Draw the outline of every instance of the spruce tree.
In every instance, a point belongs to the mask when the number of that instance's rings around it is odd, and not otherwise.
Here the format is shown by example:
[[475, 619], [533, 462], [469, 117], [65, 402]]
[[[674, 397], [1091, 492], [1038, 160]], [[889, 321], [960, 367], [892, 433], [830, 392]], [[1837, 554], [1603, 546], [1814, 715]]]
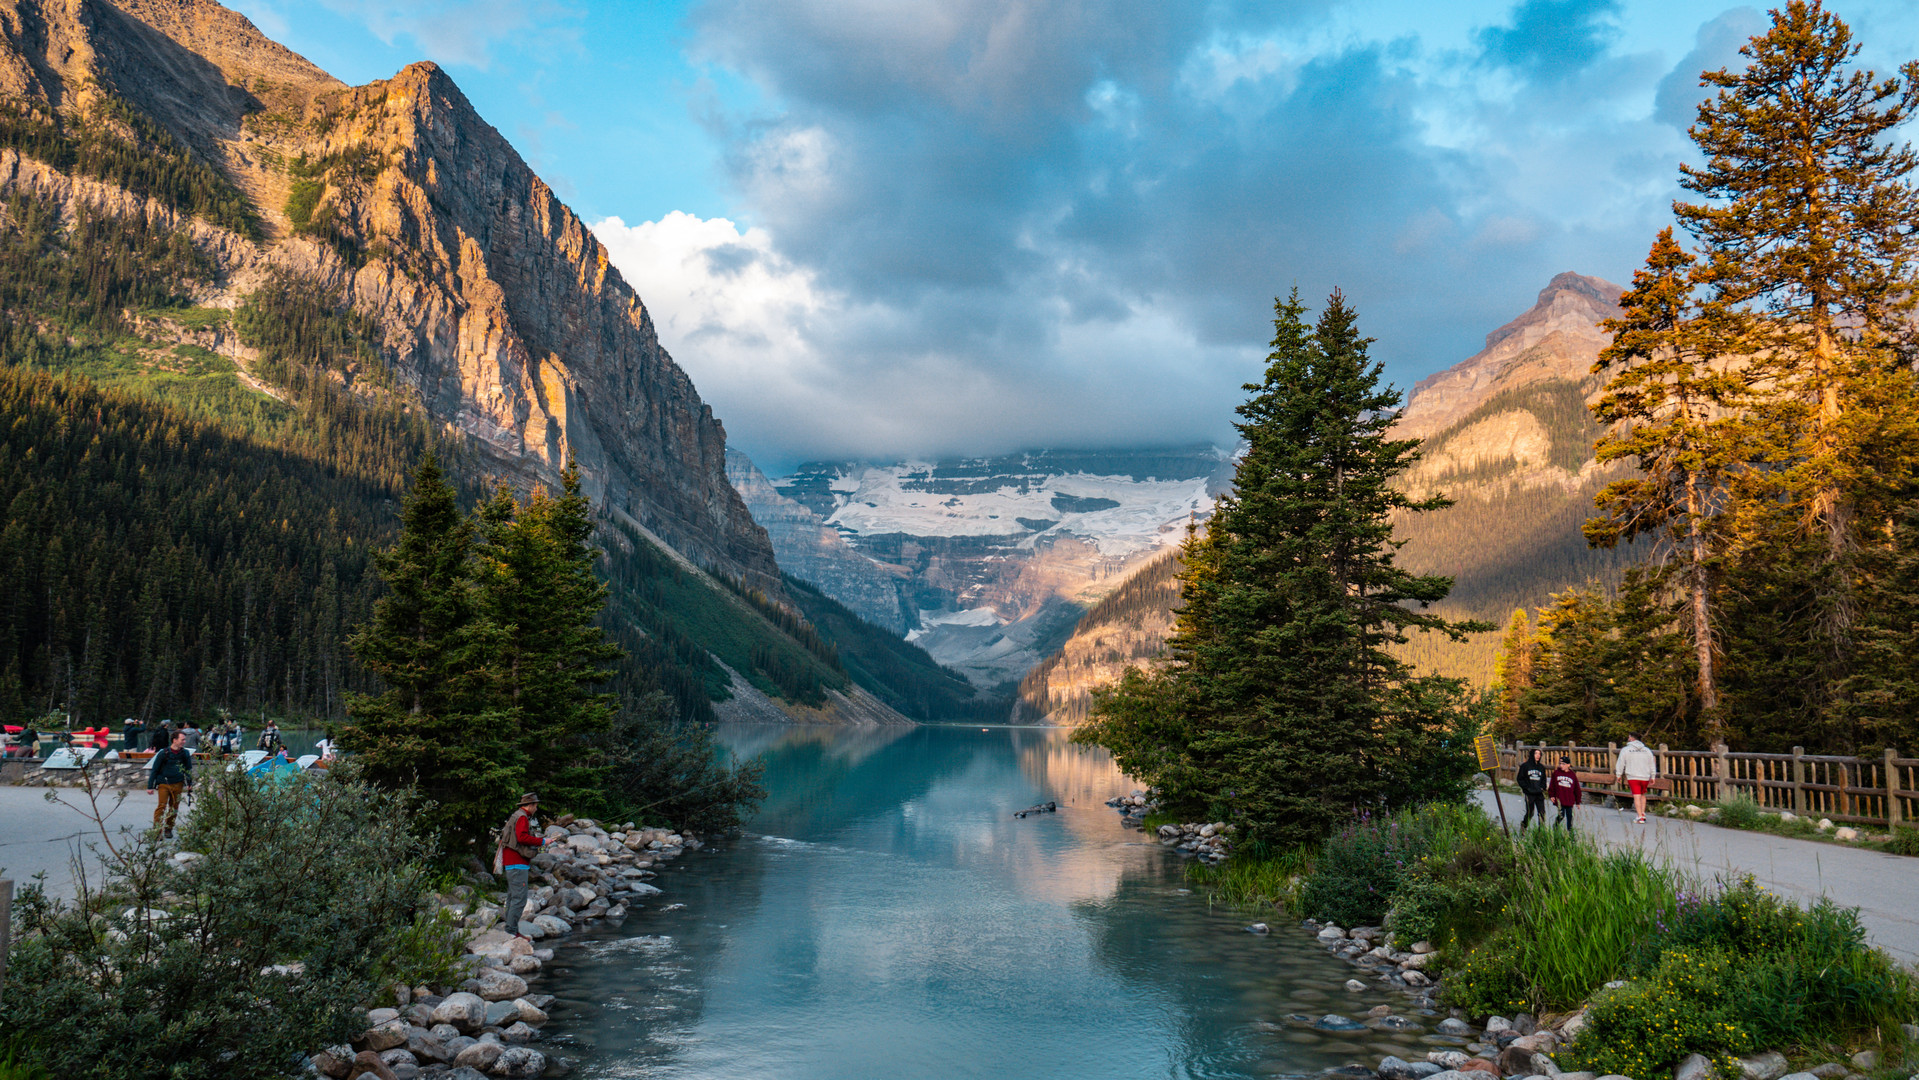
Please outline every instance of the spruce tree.
[[1533, 685], [1536, 645], [1527, 610], [1520, 607], [1512, 613], [1495, 659], [1496, 715], [1498, 729], [1502, 734], [1520, 736], [1527, 735], [1529, 728], [1523, 720], [1520, 702]]
[[1237, 427], [1246, 443], [1231, 493], [1220, 498], [1204, 531], [1190, 530], [1183, 557], [1182, 597], [1170, 668], [1164, 676], [1135, 676], [1098, 702], [1092, 722], [1076, 737], [1108, 745], [1122, 766], [1160, 786], [1163, 805], [1234, 821], [1256, 843], [1290, 844], [1315, 840], [1355, 814], [1443, 792], [1412, 790], [1421, 777], [1460, 772], [1466, 747], [1440, 745], [1462, 725], [1434, 723], [1435, 715], [1461, 716], [1458, 686], [1411, 685], [1405, 666], [1388, 652], [1411, 628], [1455, 633], [1492, 627], [1450, 623], [1422, 609], [1448, 594], [1451, 578], [1413, 575], [1395, 565], [1391, 516], [1446, 506], [1443, 498], [1413, 500], [1392, 482], [1416, 457], [1417, 441], [1388, 437], [1401, 395], [1382, 381], [1345, 298], [1335, 291], [1315, 326], [1308, 328], [1296, 293], [1276, 304], [1275, 335], [1263, 383], [1249, 384]]
[[597, 736], [609, 727], [618, 701], [596, 688], [616, 673], [605, 666], [624, 655], [607, 641], [597, 622], [608, 591], [593, 568], [601, 553], [589, 544], [593, 525], [589, 500], [581, 493], [579, 468], [570, 463], [563, 473], [559, 498], [538, 490], [522, 505], [503, 489], [480, 511], [480, 595], [484, 622], [490, 629], [491, 696], [508, 721], [529, 783], [538, 787], [546, 801], [584, 807], [602, 798], [606, 767]]
[[391, 788], [414, 787], [430, 804], [425, 816], [452, 851], [480, 850], [492, 819], [516, 799], [525, 771], [513, 749], [512, 717], [494, 703], [489, 684], [496, 680], [489, 661], [499, 636], [482, 618], [482, 599], [476, 595], [472, 562], [473, 530], [435, 458], [430, 455], [420, 464], [402, 508], [402, 532], [394, 547], [376, 558], [387, 592], [375, 605], [372, 619], [347, 640], [357, 660], [388, 686], [381, 695], [349, 694], [349, 719], [337, 736], [367, 780]]
[[1722, 355], [1727, 313], [1715, 304], [1703, 308], [1695, 301], [1694, 258], [1680, 246], [1669, 227], [1660, 232], [1632, 288], [1621, 299], [1622, 317], [1601, 324], [1615, 335], [1594, 366], [1594, 374], [1613, 373], [1603, 393], [1591, 408], [1596, 418], [1612, 427], [1593, 448], [1599, 463], [1631, 458], [1640, 474], [1610, 483], [1594, 499], [1603, 516], [1587, 520], [1584, 531], [1592, 545], [1607, 547], [1642, 536], [1656, 538], [1662, 555], [1675, 548], [1684, 566], [1680, 580], [1686, 599], [1684, 620], [1694, 654], [1697, 696], [1714, 740], [1723, 735], [1714, 670], [1716, 652], [1712, 598], [1715, 532], [1723, 501], [1725, 476], [1747, 456], [1738, 411], [1748, 404], [1746, 372]]

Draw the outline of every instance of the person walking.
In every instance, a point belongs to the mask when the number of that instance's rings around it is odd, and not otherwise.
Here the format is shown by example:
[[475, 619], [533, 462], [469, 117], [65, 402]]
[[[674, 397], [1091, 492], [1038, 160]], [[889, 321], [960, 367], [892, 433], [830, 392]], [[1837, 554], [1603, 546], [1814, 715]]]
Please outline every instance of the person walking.
[[534, 818], [539, 800], [536, 793], [522, 794], [518, 807], [499, 831], [495, 867], [506, 879], [508, 888], [502, 916], [510, 933], [523, 938], [520, 929], [528, 897], [528, 884], [531, 860], [545, 842], [536, 830], [537, 824]]
[[1619, 750], [1614, 767], [1615, 776], [1624, 778], [1629, 786], [1638, 823], [1644, 824], [1646, 820], [1647, 792], [1657, 772], [1657, 763], [1655, 755], [1640, 739], [1638, 734], [1630, 732], [1627, 744]]
[[1570, 835], [1573, 830], [1573, 808], [1580, 804], [1583, 798], [1583, 788], [1569, 756], [1562, 756], [1559, 765], [1549, 778], [1548, 785], [1552, 800], [1558, 807], [1558, 817], [1553, 826], [1564, 825]]
[[1544, 828], [1547, 822], [1546, 799], [1548, 773], [1540, 760], [1540, 750], [1534, 748], [1528, 752], [1528, 759], [1522, 763], [1516, 772], [1516, 780], [1522, 793], [1525, 809], [1522, 826], [1522, 832], [1536, 816]]
[[185, 736], [176, 732], [170, 746], [157, 752], [150, 763], [148, 793], [158, 795], [153, 821], [156, 827], [161, 827], [164, 816], [163, 839], [173, 839], [182, 792], [192, 789], [192, 755], [184, 746]]

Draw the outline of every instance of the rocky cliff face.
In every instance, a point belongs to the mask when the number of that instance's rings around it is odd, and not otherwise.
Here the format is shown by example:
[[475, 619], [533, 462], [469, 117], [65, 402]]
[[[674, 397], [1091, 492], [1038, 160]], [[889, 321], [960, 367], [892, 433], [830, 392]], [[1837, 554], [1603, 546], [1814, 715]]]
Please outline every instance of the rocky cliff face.
[[[415, 63], [388, 80], [350, 88], [259, 33], [245, 18], [206, 0], [0, 0], [0, 94], [10, 106], [80, 118], [113, 98], [128, 103], [230, 178], [261, 211], [259, 241], [195, 221], [191, 229], [221, 264], [220, 289], [199, 302], [229, 307], [272, 275], [293, 275], [309, 288], [331, 291], [378, 326], [385, 361], [435, 418], [475, 449], [488, 472], [521, 485], [553, 482], [569, 457], [581, 463], [589, 491], [604, 511], [639, 524], [690, 558], [780, 595], [771, 544], [725, 477], [725, 431], [659, 342], [643, 303], [611, 267], [604, 249], [435, 65]], [[178, 217], [166, 207], [79, 177], [61, 175], [15, 156], [0, 164], [0, 191], [17, 185], [135, 213]]]

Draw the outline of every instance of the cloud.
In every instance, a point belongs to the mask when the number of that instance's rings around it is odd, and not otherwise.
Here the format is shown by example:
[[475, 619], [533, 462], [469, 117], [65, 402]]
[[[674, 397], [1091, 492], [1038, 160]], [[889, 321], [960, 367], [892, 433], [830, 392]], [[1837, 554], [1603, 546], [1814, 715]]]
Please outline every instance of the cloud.
[[1524, 0], [1514, 9], [1511, 26], [1488, 28], [1480, 33], [1479, 42], [1488, 60], [1520, 70], [1532, 78], [1544, 81], [1560, 80], [1604, 57], [1616, 31], [1611, 19], [1618, 14], [1618, 0]]
[[[1122, 0], [707, 0], [688, 17], [694, 57], [758, 91], [753, 107], [701, 101], [748, 228], [676, 216], [636, 226], [603, 222], [603, 237], [661, 322], [661, 334], [748, 451], [776, 459], [1225, 440], [1241, 383], [1259, 375], [1274, 297], [1296, 286], [1315, 304], [1337, 286], [1353, 300], [1390, 377], [1402, 387], [1477, 350], [1486, 333], [1525, 309], [1550, 275], [1568, 269], [1625, 279], [1666, 217], [1685, 140], [1664, 118], [1670, 57], [1624, 50], [1615, 0], [1525, 0], [1437, 49], [1404, 30], [1359, 27], [1335, 4]], [[1730, 11], [1699, 31], [1697, 57], [1739, 34], [1740, 14]]]
[[1762, 13], [1752, 7], [1739, 7], [1728, 10], [1699, 28], [1694, 47], [1658, 84], [1654, 112], [1659, 120], [1683, 131], [1696, 120], [1698, 105], [1718, 91], [1700, 85], [1701, 72], [1724, 69], [1739, 70], [1746, 64], [1738, 52], [1752, 37], [1765, 31], [1768, 21]]
[[406, 0], [396, 3], [391, 0], [321, 0], [329, 9], [361, 22], [385, 44], [392, 45], [402, 38], [411, 39], [430, 59], [444, 63], [487, 69], [494, 46], [503, 41], [533, 35], [555, 37], [551, 27], [572, 17], [568, 8], [554, 0]]

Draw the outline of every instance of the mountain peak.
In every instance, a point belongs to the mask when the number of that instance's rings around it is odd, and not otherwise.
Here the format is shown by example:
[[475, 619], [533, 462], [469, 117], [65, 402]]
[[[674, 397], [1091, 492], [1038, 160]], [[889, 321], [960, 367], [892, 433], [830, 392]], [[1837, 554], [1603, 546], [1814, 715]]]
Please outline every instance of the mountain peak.
[[1599, 323], [1619, 315], [1618, 301], [1623, 288], [1597, 277], [1567, 271], [1555, 275], [1539, 293], [1533, 307], [1487, 335], [1485, 347], [1470, 358], [1416, 383], [1394, 434], [1402, 438], [1426, 438], [1441, 431], [1495, 394], [1549, 377], [1579, 382], [1587, 377], [1598, 354], [1611, 340]]

